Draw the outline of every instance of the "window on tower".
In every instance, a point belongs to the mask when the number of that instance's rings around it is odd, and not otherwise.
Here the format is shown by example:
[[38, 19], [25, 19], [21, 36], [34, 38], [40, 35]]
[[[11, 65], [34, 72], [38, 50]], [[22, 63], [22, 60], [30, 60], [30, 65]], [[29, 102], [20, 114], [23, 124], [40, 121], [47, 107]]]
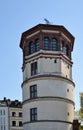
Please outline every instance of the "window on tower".
[[37, 108], [34, 108], [30, 109], [30, 121], [36, 121], [37, 119]]
[[33, 54], [35, 50], [35, 47], [33, 42], [30, 42], [29, 45], [29, 54]]
[[32, 99], [37, 97], [37, 85], [34, 85], [30, 86], [30, 98]]
[[66, 53], [66, 46], [63, 40], [62, 43], [62, 51], [65, 55]]
[[40, 46], [39, 39], [36, 39], [35, 42], [35, 52], [36, 52], [40, 50]]
[[34, 75], [36, 75], [38, 70], [37, 67], [37, 62], [35, 62], [31, 64], [31, 76]]
[[69, 48], [67, 44], [66, 47], [66, 55], [69, 56]]
[[56, 38], [52, 38], [52, 49], [53, 51], [57, 51], [58, 45], [57, 39]]
[[29, 54], [32, 54], [40, 50], [40, 43], [38, 37], [36, 40], [32, 42], [32, 40], [29, 44]]
[[64, 54], [70, 58], [70, 54], [71, 56], [68, 44], [65, 44], [63, 40], [62, 43], [62, 48], [61, 49]]
[[44, 50], [50, 50], [50, 41], [48, 37], [45, 37], [44, 40]]

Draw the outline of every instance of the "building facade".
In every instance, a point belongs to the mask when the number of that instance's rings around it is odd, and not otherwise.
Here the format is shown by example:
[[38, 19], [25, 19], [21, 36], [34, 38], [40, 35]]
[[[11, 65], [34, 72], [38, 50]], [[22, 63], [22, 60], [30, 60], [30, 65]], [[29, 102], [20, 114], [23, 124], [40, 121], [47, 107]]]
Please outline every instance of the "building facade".
[[3, 100], [0, 100], [0, 130], [23, 130], [22, 127], [22, 103], [19, 101], [18, 100], [12, 101], [9, 99], [4, 98]]
[[8, 107], [3, 103], [4, 104], [0, 104], [0, 130], [9, 130], [9, 120], [8, 115], [9, 111], [8, 113]]
[[21, 40], [20, 42], [20, 46], [23, 52], [23, 64], [22, 68], [23, 74], [22, 93], [23, 101], [23, 130], [53, 130], [71, 130], [74, 128], [72, 127], [74, 116], [74, 91], [75, 85], [72, 78], [72, 63], [73, 65], [72, 58], [72, 54], [74, 43], [74, 38], [70, 32], [63, 26], [56, 25], [40, 24], [36, 26], [23, 33], [22, 34]]

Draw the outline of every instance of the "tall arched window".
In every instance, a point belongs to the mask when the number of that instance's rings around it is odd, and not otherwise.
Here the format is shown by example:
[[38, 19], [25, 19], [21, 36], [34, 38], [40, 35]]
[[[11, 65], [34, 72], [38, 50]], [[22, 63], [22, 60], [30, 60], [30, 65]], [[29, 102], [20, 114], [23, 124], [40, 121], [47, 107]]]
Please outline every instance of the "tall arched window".
[[46, 50], [50, 50], [50, 41], [48, 37], [45, 37], [44, 40], [44, 49]]
[[36, 52], [40, 50], [40, 46], [39, 39], [36, 39], [35, 42], [35, 52]]
[[69, 47], [70, 46], [66, 45], [66, 55], [69, 56]]
[[52, 38], [52, 49], [53, 51], [57, 51], [58, 47], [58, 42], [56, 38]]
[[66, 56], [66, 46], [63, 40], [62, 42], [62, 51]]
[[35, 47], [33, 42], [30, 42], [29, 45], [29, 54], [35, 53], [34, 52]]
[[66, 56], [70, 57], [69, 46], [63, 42], [62, 43], [62, 51]]

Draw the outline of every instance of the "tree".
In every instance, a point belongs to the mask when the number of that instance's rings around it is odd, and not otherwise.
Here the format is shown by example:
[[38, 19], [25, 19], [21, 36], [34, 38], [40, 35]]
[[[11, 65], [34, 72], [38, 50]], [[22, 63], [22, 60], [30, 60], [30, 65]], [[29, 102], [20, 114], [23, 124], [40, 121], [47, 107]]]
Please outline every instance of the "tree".
[[83, 93], [80, 93], [80, 103], [79, 116], [81, 124], [83, 123]]

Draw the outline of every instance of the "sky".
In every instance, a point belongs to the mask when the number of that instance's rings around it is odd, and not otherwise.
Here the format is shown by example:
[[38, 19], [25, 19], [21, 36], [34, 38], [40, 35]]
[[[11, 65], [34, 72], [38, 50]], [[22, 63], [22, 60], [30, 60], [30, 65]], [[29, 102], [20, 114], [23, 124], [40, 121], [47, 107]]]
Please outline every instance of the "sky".
[[45, 24], [44, 18], [47, 18], [52, 24], [57, 25], [63, 25], [75, 38], [74, 48], [72, 54], [73, 67], [72, 72], [73, 76], [73, 80], [75, 83], [75, 90], [74, 94], [75, 104], [75, 110], [78, 110], [80, 107], [80, 100], [79, 93], [83, 91], [83, 76], [82, 78], [83, 70], [83, 53], [82, 55], [83, 49], [83, 4], [83, 0], [0, 0], [0, 100], [2, 100], [5, 96], [7, 99], [16, 100], [14, 99], [22, 100], [22, 91], [21, 87], [22, 79], [22, 69], [21, 71], [22, 63], [22, 51], [19, 46], [22, 33], [27, 30], [40, 23]]

